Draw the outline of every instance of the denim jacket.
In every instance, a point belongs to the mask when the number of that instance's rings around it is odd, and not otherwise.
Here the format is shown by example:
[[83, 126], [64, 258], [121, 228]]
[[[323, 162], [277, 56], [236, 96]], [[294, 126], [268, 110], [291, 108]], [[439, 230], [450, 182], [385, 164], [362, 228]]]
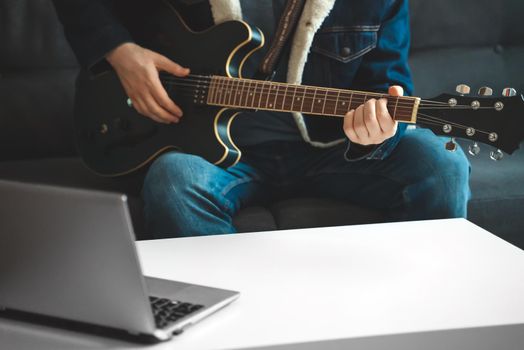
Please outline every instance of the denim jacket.
[[[379, 92], [386, 92], [390, 85], [399, 85], [403, 87], [408, 96], [412, 91], [412, 81], [407, 62], [410, 39], [409, 28], [408, 0], [338, 0], [315, 35], [307, 60], [302, 79], [303, 84]], [[101, 61], [106, 53], [122, 43], [132, 41], [132, 39], [114, 13], [119, 6], [129, 9], [138, 8], [149, 0], [53, 0], [67, 37], [81, 65], [85, 68], [91, 68]], [[346, 139], [342, 129], [341, 119], [335, 118], [306, 117], [305, 121], [311, 140], [324, 143], [339, 139]], [[194, 28], [204, 28], [213, 24], [208, 0], [170, 0]], [[402, 136], [406, 128], [406, 124], [399, 124], [398, 131], [394, 137], [371, 149], [353, 145], [348, 140], [348, 151], [346, 155], [347, 160], [372, 159], [382, 159], [390, 154]]]
[[[408, 56], [410, 40], [408, 0], [338, 0], [316, 34], [304, 72], [303, 83], [308, 84], [377, 92], [387, 92], [389, 85], [399, 85], [403, 87], [406, 95], [411, 95], [413, 88], [410, 70], [408, 66]], [[382, 159], [391, 153], [404, 133], [407, 125], [400, 122], [395, 136], [368, 152], [348, 152], [345, 157], [351, 160], [368, 159]], [[306, 121], [311, 138], [326, 142], [334, 137], [333, 132], [341, 129], [340, 122], [325, 118], [306, 117]], [[348, 151], [352, 145], [348, 140]]]

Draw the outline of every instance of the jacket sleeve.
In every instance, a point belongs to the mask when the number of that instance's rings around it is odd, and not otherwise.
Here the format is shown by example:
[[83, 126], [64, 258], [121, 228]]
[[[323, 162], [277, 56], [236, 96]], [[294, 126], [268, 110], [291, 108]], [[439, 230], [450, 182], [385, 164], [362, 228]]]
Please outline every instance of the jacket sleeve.
[[[376, 48], [364, 56], [361, 64], [352, 85], [355, 89], [367, 91], [386, 92], [391, 85], [399, 85], [403, 87], [406, 95], [412, 95], [413, 85], [408, 64], [408, 57], [410, 42], [409, 11], [407, 0], [395, 0], [390, 7], [378, 33]], [[405, 132], [407, 125], [400, 122], [396, 135], [377, 146], [371, 147], [365, 147], [353, 145], [349, 141], [345, 157], [348, 162], [363, 159], [383, 159], [391, 153]]]
[[125, 42], [133, 42], [130, 34], [114, 15], [112, 11], [113, 0], [53, 0], [59, 19], [63, 25], [66, 37], [72, 48], [81, 66], [94, 72], [98, 69], [107, 64], [104, 57], [110, 51]]

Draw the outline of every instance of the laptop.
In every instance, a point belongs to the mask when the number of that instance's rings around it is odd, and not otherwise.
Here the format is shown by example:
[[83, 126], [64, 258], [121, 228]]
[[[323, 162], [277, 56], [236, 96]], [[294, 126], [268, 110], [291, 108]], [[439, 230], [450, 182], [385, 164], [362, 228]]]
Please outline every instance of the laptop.
[[180, 282], [143, 276], [134, 243], [134, 235], [125, 195], [119, 194], [6, 181], [0, 180], [0, 311], [7, 313], [11, 311], [54, 319], [74, 321], [78, 324], [93, 325], [116, 330], [122, 330], [134, 336], [138, 340], [146, 338], [153, 341], [164, 341], [181, 332], [188, 327], [232, 302], [239, 296], [239, 292]]

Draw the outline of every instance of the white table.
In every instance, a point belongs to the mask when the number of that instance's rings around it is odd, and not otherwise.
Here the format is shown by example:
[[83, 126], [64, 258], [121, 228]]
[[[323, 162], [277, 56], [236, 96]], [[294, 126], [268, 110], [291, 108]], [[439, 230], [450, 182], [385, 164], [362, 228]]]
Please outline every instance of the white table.
[[[524, 252], [464, 219], [282, 231], [138, 242], [137, 246], [145, 274], [153, 276], [237, 290], [241, 292], [240, 298], [229, 306], [189, 329], [172, 341], [150, 347], [154, 349], [231, 349], [295, 344], [289, 348], [309, 348], [416, 349], [524, 349]], [[25, 348], [30, 349], [136, 349], [144, 347], [119, 341], [0, 319], [0, 348], [5, 349]]]

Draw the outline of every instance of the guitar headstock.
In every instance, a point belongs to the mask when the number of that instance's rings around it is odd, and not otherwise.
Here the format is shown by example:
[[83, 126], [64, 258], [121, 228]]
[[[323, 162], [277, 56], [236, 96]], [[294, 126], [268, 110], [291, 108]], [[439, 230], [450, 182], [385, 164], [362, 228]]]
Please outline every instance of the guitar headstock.
[[[493, 90], [487, 87], [480, 88], [476, 96], [469, 94], [469, 87], [465, 85], [458, 85], [456, 94], [443, 94], [428, 100], [422, 100], [418, 111], [416, 124], [431, 129], [435, 134], [472, 140], [474, 144], [469, 150], [472, 155], [476, 155], [480, 149], [476, 142], [480, 142], [491, 146], [510, 154], [519, 148], [519, 144], [524, 140], [524, 96], [509, 88], [504, 89], [500, 97], [492, 96]], [[498, 151], [491, 154], [494, 160], [502, 159], [502, 153]]]

